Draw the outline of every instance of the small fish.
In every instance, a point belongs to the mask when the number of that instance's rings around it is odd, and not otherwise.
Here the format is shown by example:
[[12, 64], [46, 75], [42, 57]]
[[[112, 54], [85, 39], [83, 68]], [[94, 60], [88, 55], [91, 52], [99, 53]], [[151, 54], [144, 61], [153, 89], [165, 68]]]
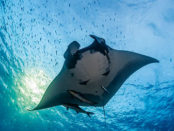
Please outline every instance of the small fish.
[[109, 94], [109, 92], [102, 84], [101, 88], [106, 92]]
[[92, 116], [89, 116], [95, 114], [92, 112], [88, 112], [79, 107], [78, 105], [74, 104], [63, 104], [64, 108], [65, 106], [68, 111], [69, 108], [73, 109], [78, 113], [82, 113], [86, 114], [90, 117]]
[[69, 93], [73, 96], [81, 101], [90, 105], [94, 105], [95, 103], [85, 98], [79, 93], [75, 91], [71, 90], [68, 90]]

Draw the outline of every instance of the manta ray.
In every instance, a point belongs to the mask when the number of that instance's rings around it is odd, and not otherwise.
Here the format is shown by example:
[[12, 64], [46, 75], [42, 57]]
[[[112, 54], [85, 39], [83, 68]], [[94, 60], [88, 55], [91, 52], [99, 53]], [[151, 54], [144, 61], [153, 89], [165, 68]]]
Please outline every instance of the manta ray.
[[60, 105], [64, 106], [68, 109], [70, 108], [75, 110], [78, 114], [79, 112], [87, 114], [89, 116], [94, 113], [85, 111], [78, 106], [85, 106], [104, 107], [108, 102], [114, 95], [129, 76], [142, 67], [146, 65], [152, 63], [156, 63], [160, 61], [151, 57], [132, 52], [128, 51], [114, 49], [108, 46], [103, 38], [98, 37], [94, 35], [90, 35], [94, 40], [91, 45], [84, 48], [80, 49], [80, 44], [76, 41], [71, 42], [68, 47], [64, 54], [65, 61], [62, 68], [60, 72], [50, 84], [46, 90], [40, 102], [33, 110], [38, 110]]

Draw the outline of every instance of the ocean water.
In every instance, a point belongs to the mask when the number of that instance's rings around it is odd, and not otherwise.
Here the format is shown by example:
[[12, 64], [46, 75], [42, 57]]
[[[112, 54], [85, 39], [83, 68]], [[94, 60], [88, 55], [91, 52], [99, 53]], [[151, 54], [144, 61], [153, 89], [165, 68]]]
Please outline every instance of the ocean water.
[[[69, 0], [0, 0], [0, 131], [12, 130], [21, 131], [38, 131], [77, 130], [89, 130], [93, 131], [98, 130], [135, 130], [174, 131], [174, 37], [174, 0], [143, 0], [139, 1], [135, 0]], [[93, 41], [88, 34], [94, 34], [105, 39], [107, 44], [114, 49], [127, 50], [132, 51], [153, 57], [159, 60], [160, 64], [151, 64], [144, 67], [133, 74], [123, 85], [120, 89], [105, 107], [106, 115], [106, 125], [103, 113], [103, 109], [98, 107], [83, 107], [87, 110], [96, 113], [90, 118], [84, 114], [76, 114], [74, 110], [67, 111], [64, 107], [60, 106], [38, 111], [29, 112], [27, 109], [35, 107], [38, 103], [47, 87], [54, 78], [59, 73], [64, 61], [63, 54], [69, 43], [75, 40], [79, 42], [82, 48], [89, 45]]]

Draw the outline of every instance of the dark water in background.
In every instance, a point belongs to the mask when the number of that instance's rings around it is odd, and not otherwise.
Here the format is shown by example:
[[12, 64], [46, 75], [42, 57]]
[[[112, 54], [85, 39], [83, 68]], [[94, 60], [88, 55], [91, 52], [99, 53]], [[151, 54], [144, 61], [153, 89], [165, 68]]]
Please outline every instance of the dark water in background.
[[[66, 130], [160, 130], [174, 130], [174, 52], [174, 0], [144, 0], [140, 1], [132, 0], [95, 0], [87, 1], [77, 0], [75, 1], [65, 0], [0, 0], [0, 130]], [[70, 42], [76, 40], [81, 43], [81, 47], [89, 45], [92, 41], [88, 34], [94, 34], [103, 37], [112, 48], [132, 51], [151, 56], [160, 60], [160, 64], [152, 64], [142, 68], [131, 76], [124, 84], [121, 88], [105, 107], [106, 113], [106, 128], [105, 126], [102, 108], [83, 108], [96, 113], [93, 117], [89, 118], [83, 114], [76, 114], [73, 110], [68, 111], [63, 107], [60, 106], [40, 111], [29, 112], [25, 109], [33, 107], [38, 103], [48, 85], [59, 72], [64, 61], [63, 54]]]

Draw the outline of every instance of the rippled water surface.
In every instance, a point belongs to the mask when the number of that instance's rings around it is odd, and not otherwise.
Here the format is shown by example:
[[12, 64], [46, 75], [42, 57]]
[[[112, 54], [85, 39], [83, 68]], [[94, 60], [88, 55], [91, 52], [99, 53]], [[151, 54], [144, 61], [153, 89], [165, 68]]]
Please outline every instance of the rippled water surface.
[[[174, 37], [174, 0], [143, 0], [139, 1], [135, 0], [73, 0], [0, 0], [0, 130], [34, 130], [38, 131], [57, 130], [147, 130], [174, 130]], [[34, 107], [40, 100], [47, 87], [54, 78], [59, 73], [64, 61], [63, 54], [69, 43], [75, 40], [79, 42], [83, 48], [88, 45], [93, 41], [88, 34], [93, 34], [105, 38], [107, 44], [113, 48], [132, 51], [157, 58], [160, 62], [159, 64], [152, 64], [144, 67], [139, 70], [130, 77], [105, 107], [106, 115], [106, 126], [102, 108], [88, 107], [83, 108], [95, 113], [90, 119], [84, 114], [77, 114], [72, 110], [68, 111], [62, 106], [55, 107], [39, 111], [29, 112], [27, 109]]]

